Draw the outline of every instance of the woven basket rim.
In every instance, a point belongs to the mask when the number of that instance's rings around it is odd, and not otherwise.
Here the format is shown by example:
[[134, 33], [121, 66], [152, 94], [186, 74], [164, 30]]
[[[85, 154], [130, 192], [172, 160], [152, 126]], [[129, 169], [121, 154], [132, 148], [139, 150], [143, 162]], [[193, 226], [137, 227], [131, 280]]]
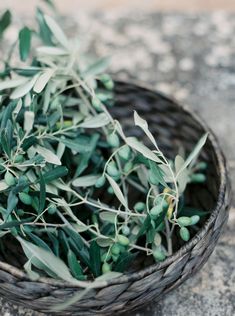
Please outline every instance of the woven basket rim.
[[[164, 95], [164, 93], [159, 92], [151, 86], [138, 81], [132, 81], [115, 80], [115, 83], [119, 85], [130, 85], [136, 88], [158, 94], [163, 99], [173, 104], [183, 112], [190, 115], [202, 128], [205, 132], [209, 132], [208, 140], [211, 144], [215, 154], [218, 164], [219, 172], [219, 187], [218, 198], [215, 206], [211, 213], [210, 217], [208, 218], [201, 229], [195, 234], [193, 238], [165, 260], [165, 261], [153, 264], [136, 272], [123, 274], [120, 276], [107, 281], [104, 286], [119, 284], [127, 282], [134, 281], [149, 275], [168, 266], [173, 262], [179, 261], [187, 255], [187, 254], [203, 237], [217, 217], [224, 202], [226, 190], [226, 184], [228, 180], [228, 177], [225, 158], [216, 136], [203, 119], [197, 114], [186, 106], [181, 104], [173, 98]], [[1, 269], [21, 279], [31, 281], [27, 274], [22, 270], [0, 260], [0, 269]], [[78, 286], [65, 281], [57, 280], [47, 277], [41, 277], [36, 281], [54, 286], [66, 288], [74, 288]]]

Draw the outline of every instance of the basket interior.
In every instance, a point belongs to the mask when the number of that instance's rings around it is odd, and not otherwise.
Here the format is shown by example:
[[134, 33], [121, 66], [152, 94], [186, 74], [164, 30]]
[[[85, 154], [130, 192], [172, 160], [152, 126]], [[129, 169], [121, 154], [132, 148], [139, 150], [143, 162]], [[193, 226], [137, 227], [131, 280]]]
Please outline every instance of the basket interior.
[[[140, 128], [133, 127], [133, 108], [139, 113], [139, 115], [146, 119], [149, 125], [149, 129], [153, 133], [160, 148], [167, 158], [173, 158], [179, 151], [180, 147], [183, 147], [187, 153], [191, 152], [196, 143], [206, 131], [198, 122], [195, 118], [178, 106], [172, 101], [152, 91], [132, 85], [121, 83], [116, 84], [115, 96], [116, 104], [111, 110], [114, 117], [121, 121], [125, 134], [137, 137], [144, 140], [147, 145], [148, 142]], [[216, 155], [213, 147], [210, 141], [208, 140], [200, 155], [200, 159], [208, 163], [208, 168], [206, 172], [207, 180], [205, 184], [193, 184], [189, 185], [186, 193], [186, 203], [195, 208], [199, 208], [205, 211], [211, 212], [216, 204], [219, 190], [220, 176]], [[14, 266], [21, 268], [26, 261], [17, 242], [13, 242], [8, 238], [4, 238], [5, 251], [0, 250], [0, 260], [5, 261]], [[145, 265], [150, 265], [152, 261], [148, 261], [142, 257], [132, 269], [137, 270], [140, 264], [141, 266], [145, 260]], [[130, 192], [133, 203], [140, 198], [136, 192]], [[204, 221], [209, 217], [209, 213], [204, 219]], [[194, 235], [197, 231], [192, 232]], [[202, 220], [201, 225], [204, 225]]]

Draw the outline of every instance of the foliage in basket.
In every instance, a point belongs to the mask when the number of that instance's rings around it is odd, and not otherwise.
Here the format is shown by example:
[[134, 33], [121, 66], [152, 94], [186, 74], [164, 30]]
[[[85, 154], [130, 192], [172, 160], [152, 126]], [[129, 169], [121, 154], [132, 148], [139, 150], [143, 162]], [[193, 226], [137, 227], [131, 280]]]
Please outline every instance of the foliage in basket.
[[[33, 30], [27, 27], [22, 28], [16, 41], [5, 58], [1, 74], [0, 143], [0, 229], [2, 250], [4, 253], [4, 238], [13, 238], [20, 243], [27, 259], [24, 268], [32, 279], [37, 279], [42, 274], [72, 282], [94, 279], [110, 271], [125, 272], [141, 252], [157, 261], [162, 261], [182, 245], [182, 241], [187, 242], [205, 213], [196, 209], [189, 210], [184, 203], [184, 197], [187, 184], [191, 182], [201, 183], [207, 181], [204, 172], [207, 164], [195, 161], [208, 135], [203, 136], [190, 154], [181, 149], [181, 153], [172, 160], [167, 159], [159, 148], [145, 120], [134, 111], [134, 124], [144, 132], [152, 146], [148, 147], [139, 139], [125, 135], [121, 125], [110, 113], [109, 108], [115, 106], [113, 91], [114, 83], [109, 75], [103, 73], [107, 64], [107, 59], [103, 58], [93, 62], [84, 54], [76, 39], [69, 40], [55, 20], [37, 9], [37, 28]], [[0, 23], [0, 33], [1, 37], [10, 22], [10, 13], [6, 12], [2, 17]], [[133, 201], [134, 191], [141, 192], [142, 199]], [[18, 48], [21, 61], [11, 57]]]

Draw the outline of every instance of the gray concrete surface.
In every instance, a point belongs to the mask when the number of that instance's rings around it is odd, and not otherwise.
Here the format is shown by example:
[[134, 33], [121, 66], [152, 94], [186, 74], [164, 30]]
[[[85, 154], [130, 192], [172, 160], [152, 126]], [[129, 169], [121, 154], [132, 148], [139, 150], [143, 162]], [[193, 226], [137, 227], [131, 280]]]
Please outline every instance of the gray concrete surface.
[[[235, 183], [235, 36], [235, 15], [226, 13], [198, 14], [161, 14], [157, 13], [147, 14], [128, 12], [111, 13], [101, 15], [97, 14], [93, 17], [80, 14], [76, 17], [79, 32], [86, 35], [86, 39], [99, 55], [112, 54], [113, 58], [110, 70], [121, 78], [142, 81], [188, 105], [202, 116], [218, 136], [229, 162], [232, 182]], [[137, 312], [129, 313], [127, 315], [153, 316], [235, 316], [235, 201], [233, 197], [233, 206], [231, 210], [229, 223], [213, 254], [202, 270], [193, 278], [184, 283], [180, 288], [172, 292], [159, 303], [152, 302], [152, 305]], [[0, 315], [4, 316], [23, 315], [37, 316], [42, 315], [11, 304], [2, 300]], [[70, 20], [71, 29], [73, 24]]]

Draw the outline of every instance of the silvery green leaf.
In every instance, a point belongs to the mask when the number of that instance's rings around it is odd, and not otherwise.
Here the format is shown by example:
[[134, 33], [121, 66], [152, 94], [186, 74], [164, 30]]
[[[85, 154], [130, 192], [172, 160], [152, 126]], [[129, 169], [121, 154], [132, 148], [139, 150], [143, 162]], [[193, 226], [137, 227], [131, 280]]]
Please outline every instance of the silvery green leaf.
[[103, 211], [99, 213], [99, 217], [104, 221], [106, 221], [114, 224], [116, 220], [117, 214], [113, 212], [105, 211]]
[[95, 279], [95, 282], [104, 281], [108, 280], [108, 281], [115, 278], [119, 277], [123, 274], [119, 272], [109, 271], [111, 272], [108, 272], [100, 276]]
[[105, 57], [100, 59], [93, 64], [88, 67], [83, 73], [85, 77], [94, 76], [98, 75], [99, 74], [104, 72], [108, 66], [110, 62], [110, 57]]
[[192, 161], [196, 159], [202, 148], [205, 144], [208, 136], [208, 133], [207, 133], [202, 136], [202, 137], [198, 142], [193, 150], [187, 158], [182, 166], [178, 172], [178, 174], [180, 173], [191, 164]]
[[142, 167], [140, 165], [140, 169], [139, 167], [136, 171], [139, 179], [142, 185], [146, 188], [150, 187], [149, 186], [148, 179], [148, 175]]
[[153, 136], [150, 132], [148, 128], [148, 124], [147, 121], [140, 117], [136, 111], [134, 111], [134, 119], [135, 125], [140, 127], [145, 133], [156, 148], [158, 148], [157, 144]]
[[158, 163], [162, 163], [161, 159], [159, 159], [157, 155], [153, 152], [150, 149], [135, 138], [133, 137], [127, 137], [126, 139], [126, 143], [132, 148], [140, 153], [145, 157]]
[[106, 174], [106, 176], [111, 186], [112, 187], [115, 194], [118, 199], [125, 208], [128, 209], [128, 205], [126, 200], [118, 185], [110, 176]]
[[0, 91], [3, 90], [17, 87], [27, 82], [28, 80], [28, 78], [23, 77], [19, 78], [10, 80], [8, 80], [0, 82]]
[[59, 142], [58, 145], [57, 149], [56, 154], [59, 159], [61, 159], [64, 153], [66, 147], [63, 143]]
[[25, 107], [29, 107], [31, 105], [32, 101], [31, 95], [30, 92], [28, 93], [24, 96], [24, 105]]
[[51, 78], [55, 72], [55, 70], [53, 69], [47, 69], [47, 70], [43, 72], [37, 80], [34, 86], [33, 90], [37, 93], [41, 93]]
[[68, 55], [68, 51], [64, 49], [56, 47], [46, 46], [41, 46], [36, 49], [37, 54], [41, 55], [56, 56], [61, 56]]
[[16, 99], [20, 98], [24, 96], [29, 92], [30, 92], [33, 87], [35, 83], [38, 78], [39, 75], [35, 75], [31, 80], [29, 80], [16, 88], [12, 93], [10, 96], [11, 99]]
[[6, 190], [9, 186], [4, 182], [6, 181], [2, 180], [0, 182], [0, 192]]
[[81, 232], [87, 231], [88, 230], [88, 226], [84, 224], [81, 222], [81, 224], [76, 224], [78, 223], [74, 224], [73, 225], [74, 229], [78, 232], [80, 233]]
[[[177, 155], [175, 159], [175, 173], [179, 175], [177, 177], [179, 193], [183, 193], [189, 180], [188, 172], [187, 168], [181, 169], [183, 166], [185, 162], [183, 158], [179, 155]], [[183, 170], [179, 173], [179, 171], [182, 169]]]
[[170, 183], [174, 181], [172, 174], [168, 166], [162, 164], [158, 166], [160, 167], [159, 168], [162, 170], [164, 175], [163, 176], [163, 177], [165, 181], [165, 182]]
[[52, 184], [47, 184], [46, 187], [46, 192], [49, 193], [56, 195], [58, 195], [58, 189]]
[[72, 185], [75, 187], [87, 187], [95, 185], [96, 181], [100, 178], [101, 175], [100, 174], [98, 175], [89, 175], [80, 177], [76, 179], [72, 182]]
[[121, 125], [119, 121], [115, 120], [115, 123], [116, 129], [119, 134], [122, 138], [123, 139], [125, 139], [125, 136]]
[[55, 153], [54, 153], [50, 150], [44, 147], [38, 145], [35, 147], [36, 151], [37, 152], [43, 157], [44, 157], [46, 161], [55, 165], [61, 165], [61, 161], [60, 160]]
[[34, 264], [34, 258], [38, 260], [41, 264], [45, 266], [51, 271], [58, 277], [66, 281], [70, 282], [74, 280], [71, 274], [70, 273], [68, 268], [62, 260], [57, 257], [52, 253], [25, 240], [20, 237], [16, 237], [19, 242], [20, 242], [23, 249], [29, 260], [31, 260], [32, 264]]
[[32, 127], [33, 127], [35, 115], [34, 112], [30, 111], [25, 111], [24, 116], [24, 130], [27, 132], [31, 131]]
[[67, 38], [64, 32], [63, 31], [54, 19], [47, 15], [44, 15], [45, 20], [47, 24], [57, 41], [63, 46], [67, 49], [69, 49], [69, 43]]
[[97, 238], [96, 241], [99, 246], [105, 248], [110, 246], [111, 244], [112, 246], [113, 241], [111, 239], [107, 238], [104, 238], [100, 237], [102, 238]]
[[79, 125], [79, 127], [86, 128], [99, 128], [105, 126], [110, 123], [110, 119], [105, 113], [101, 113], [96, 116], [86, 119], [84, 122]]
[[31, 280], [37, 280], [40, 276], [39, 274], [33, 271], [31, 265], [32, 267], [32, 264], [30, 260], [29, 260], [25, 263], [24, 268], [28, 275]]

